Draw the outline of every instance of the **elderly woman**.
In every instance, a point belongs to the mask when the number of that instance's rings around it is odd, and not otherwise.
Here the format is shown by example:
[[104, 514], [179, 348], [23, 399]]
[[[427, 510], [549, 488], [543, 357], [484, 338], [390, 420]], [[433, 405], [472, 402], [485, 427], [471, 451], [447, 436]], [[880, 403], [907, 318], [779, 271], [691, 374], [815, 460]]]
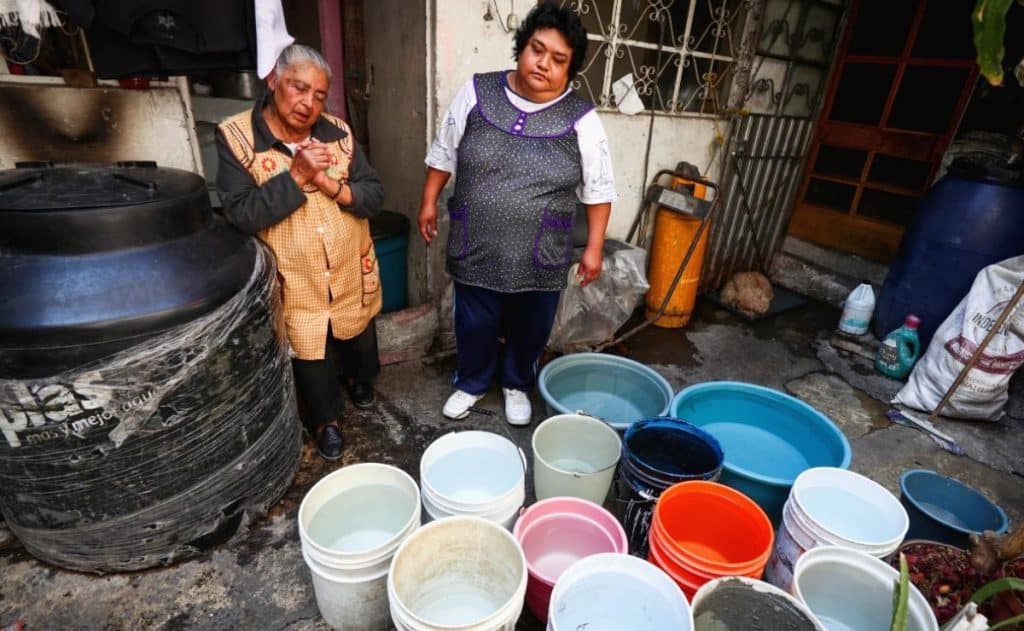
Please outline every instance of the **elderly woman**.
[[268, 91], [252, 110], [231, 117], [218, 126], [217, 143], [219, 158], [217, 185], [227, 219], [243, 232], [257, 235], [275, 253], [282, 289], [284, 320], [293, 356], [293, 369], [298, 390], [308, 407], [306, 420], [321, 455], [330, 461], [340, 457], [344, 446], [339, 426], [344, 404], [331, 351], [336, 350], [353, 404], [364, 409], [373, 403], [372, 379], [380, 372], [374, 318], [382, 306], [377, 262], [367, 220], [379, 211], [384, 189], [343, 121], [323, 112], [330, 81], [330, 68], [317, 50], [294, 44], [282, 52], [267, 80]]
[[561, 292], [565, 288], [572, 254], [572, 230], [578, 201], [587, 207], [588, 238], [576, 276], [585, 285], [600, 275], [604, 237], [612, 203], [616, 197], [606, 136], [593, 106], [567, 88], [583, 65], [587, 46], [586, 31], [575, 13], [546, 1], [532, 10], [516, 33], [514, 51], [516, 69], [476, 75], [461, 88], [450, 105], [426, 159], [427, 171], [418, 221], [420, 234], [429, 244], [437, 234], [437, 198], [453, 172], [456, 176], [454, 192], [447, 205], [451, 224], [447, 245], [447, 270], [454, 279], [454, 319], [457, 349], [456, 389], [442, 409], [448, 418], [465, 418], [471, 406], [483, 397], [496, 374], [504, 392], [506, 420], [513, 425], [527, 425], [533, 416], [528, 394], [535, 380], [536, 365], [549, 336]]

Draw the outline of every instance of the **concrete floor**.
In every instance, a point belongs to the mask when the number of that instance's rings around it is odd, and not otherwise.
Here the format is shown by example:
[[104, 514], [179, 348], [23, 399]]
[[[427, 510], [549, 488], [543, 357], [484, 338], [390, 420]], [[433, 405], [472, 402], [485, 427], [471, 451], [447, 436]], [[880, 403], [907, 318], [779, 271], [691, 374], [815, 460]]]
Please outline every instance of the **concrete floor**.
[[[482, 429], [509, 435], [529, 453], [532, 426], [520, 429], [508, 427], [501, 415], [501, 395], [494, 390], [479, 405], [492, 414], [473, 414], [465, 421], [448, 421], [439, 412], [450, 389], [453, 357], [387, 366], [377, 382], [378, 402], [373, 410], [352, 413], [343, 426], [348, 447], [342, 462], [327, 464], [318, 458], [307, 441], [301, 470], [284, 500], [266, 517], [200, 557], [171, 567], [123, 575], [91, 576], [48, 567], [27, 556], [15, 543], [0, 554], [0, 626], [22, 619], [28, 629], [174, 629], [178, 628], [304, 630], [327, 628], [319, 616], [308, 572], [301, 557], [295, 517], [304, 492], [319, 478], [340, 465], [371, 461], [395, 464], [418, 478], [419, 455], [432, 440], [455, 429]], [[968, 457], [956, 457], [940, 449], [927, 435], [886, 421], [887, 402], [901, 384], [875, 374], [869, 361], [837, 352], [827, 343], [839, 313], [829, 305], [815, 303], [752, 325], [709, 305], [700, 304], [694, 321], [684, 330], [649, 329], [615, 350], [657, 368], [676, 389], [706, 380], [737, 379], [785, 390], [824, 412], [838, 424], [854, 448], [852, 467], [898, 493], [898, 476], [903, 469], [922, 467], [953, 475], [980, 490], [1004, 508], [1015, 523], [1024, 513], [1024, 430], [1024, 388], [1018, 378], [1008, 410], [1015, 417], [998, 424], [951, 422], [941, 426], [967, 449]], [[518, 625], [523, 631], [543, 628], [526, 610]], [[543, 418], [541, 400], [535, 395], [535, 424]]]

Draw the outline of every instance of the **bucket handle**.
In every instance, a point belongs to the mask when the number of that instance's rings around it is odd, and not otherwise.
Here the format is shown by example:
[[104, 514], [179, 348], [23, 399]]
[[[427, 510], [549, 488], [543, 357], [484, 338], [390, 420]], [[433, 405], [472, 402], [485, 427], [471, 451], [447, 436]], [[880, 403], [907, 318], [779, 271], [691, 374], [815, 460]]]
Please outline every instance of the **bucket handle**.
[[527, 459], [525, 453], [521, 447], [517, 447], [522, 463], [523, 467], [524, 477], [528, 472], [528, 468]]
[[588, 417], [602, 422], [606, 424], [610, 424], [607, 420], [582, 409], [577, 409], [574, 413], [577, 415]]

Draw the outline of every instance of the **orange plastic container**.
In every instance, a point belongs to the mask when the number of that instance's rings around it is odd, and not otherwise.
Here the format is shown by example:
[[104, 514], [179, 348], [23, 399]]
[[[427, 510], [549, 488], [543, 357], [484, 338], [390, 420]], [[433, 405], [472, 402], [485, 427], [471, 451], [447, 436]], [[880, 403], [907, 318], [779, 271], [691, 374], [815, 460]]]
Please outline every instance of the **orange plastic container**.
[[658, 554], [666, 565], [675, 565], [675, 572], [693, 581], [731, 575], [739, 575], [760, 578], [775, 541], [771, 523], [764, 511], [753, 501], [738, 491], [717, 483], [701, 481], [690, 481], [673, 485], [662, 493], [655, 508], [650, 537], [652, 546], [658, 548]]
[[[648, 274], [650, 288], [646, 296], [646, 313], [648, 318], [655, 316], [670, 288], [671, 284], [688, 249], [696, 236], [702, 220], [660, 207], [656, 213]], [[664, 315], [652, 323], [656, 326], [667, 328], [681, 328], [689, 322], [695, 304], [709, 231], [706, 227], [666, 308]], [[693, 196], [704, 200], [706, 196], [706, 186], [676, 176], [672, 181], [671, 188], [677, 191], [692, 191]]]
[[731, 573], [723, 574], [705, 574], [672, 559], [670, 554], [663, 549], [659, 540], [655, 540], [653, 534], [649, 544], [648, 561], [660, 568], [676, 582], [684, 592], [688, 599], [693, 597], [697, 590], [706, 583], [722, 576], [732, 576], [739, 575], [756, 579], [760, 578], [763, 570], [742, 574]]

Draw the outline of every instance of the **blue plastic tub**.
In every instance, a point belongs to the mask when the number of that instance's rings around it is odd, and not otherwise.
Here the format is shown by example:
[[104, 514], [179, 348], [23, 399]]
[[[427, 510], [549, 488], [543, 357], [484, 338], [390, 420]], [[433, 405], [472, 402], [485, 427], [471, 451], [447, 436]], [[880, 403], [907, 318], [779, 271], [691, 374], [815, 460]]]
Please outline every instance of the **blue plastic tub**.
[[672, 388], [664, 378], [648, 366], [626, 358], [598, 353], [578, 353], [559, 357], [546, 365], [539, 375], [539, 388], [549, 414], [573, 413], [580, 411], [608, 422], [615, 429], [623, 431], [637, 421], [666, 415], [673, 395]]
[[672, 402], [670, 415], [687, 421], [703, 428], [720, 442], [725, 454], [721, 482], [742, 492], [759, 504], [776, 526], [780, 522], [782, 509], [795, 478], [806, 469], [821, 466], [848, 468], [852, 455], [847, 439], [831, 420], [802, 401], [775, 390], [747, 383], [722, 381], [705, 383], [686, 388], [676, 395]]
[[1008, 529], [1008, 520], [1004, 511], [977, 491], [956, 480], [929, 470], [913, 469], [904, 472], [900, 478], [901, 501], [906, 508], [910, 521], [907, 539], [930, 539], [963, 548], [969, 548], [969, 535], [987, 530], [1003, 533]]

